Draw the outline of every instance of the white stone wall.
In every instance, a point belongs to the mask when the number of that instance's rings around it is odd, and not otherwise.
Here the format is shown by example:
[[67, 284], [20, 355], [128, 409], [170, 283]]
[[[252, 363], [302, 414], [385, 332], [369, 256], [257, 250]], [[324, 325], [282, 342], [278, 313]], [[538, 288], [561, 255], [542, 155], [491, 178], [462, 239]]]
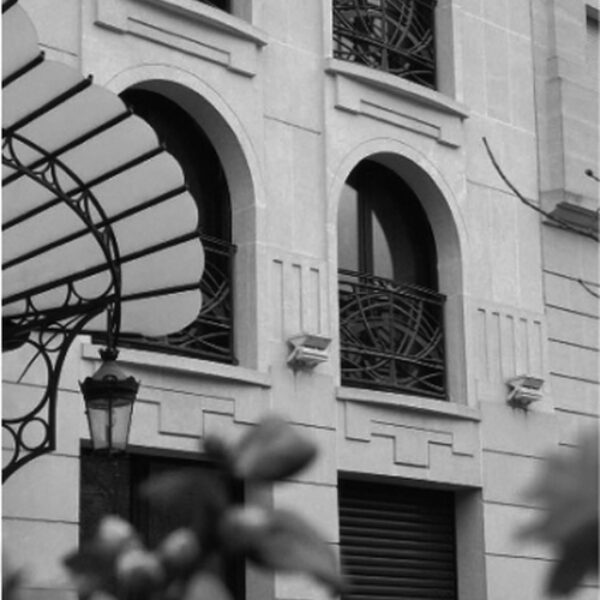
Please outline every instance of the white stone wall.
[[[120, 357], [128, 370], [143, 382], [134, 416], [131, 442], [136, 448], [195, 453], [208, 432], [234, 439], [269, 410], [280, 412], [317, 441], [322, 451], [316, 466], [271, 494], [275, 505], [295, 507], [315, 523], [334, 547], [338, 542], [336, 485], [339, 470], [446, 485], [458, 492], [459, 593], [462, 600], [543, 599], [542, 582], [551, 558], [546, 547], [516, 543], [513, 533], [540, 509], [522, 494], [549, 449], [572, 445], [580, 428], [598, 424], [598, 302], [576, 280], [598, 285], [597, 244], [541, 224], [540, 216], [517, 201], [492, 168], [481, 139], [485, 135], [505, 172], [528, 200], [547, 204], [568, 196], [591, 208], [598, 189], [577, 176], [587, 155], [595, 168], [598, 89], [588, 78], [594, 40], [586, 42], [584, 0], [438, 0], [440, 93], [332, 58], [330, 2], [314, 0], [249, 0], [235, 3], [234, 15], [225, 15], [193, 0], [63, 0], [20, 0], [35, 21], [48, 56], [77, 66], [116, 93], [137, 84], [168, 94], [193, 115], [211, 138], [223, 163], [231, 187], [234, 242], [238, 245], [235, 279], [236, 352], [240, 367], [124, 349]], [[437, 239], [441, 290], [449, 297], [446, 306], [450, 402], [340, 387], [337, 332], [337, 204], [345, 178], [361, 159], [372, 156], [399, 172], [420, 193]], [[96, 349], [85, 339], [73, 346], [60, 383], [58, 450], [25, 466], [4, 485], [4, 543], [16, 561], [32, 565], [31, 598], [54, 600], [70, 587], [57, 559], [77, 543], [79, 508], [79, 447], [87, 435], [77, 382], [96, 369]], [[294, 372], [286, 365], [288, 338], [303, 331], [333, 337], [329, 361], [310, 373]], [[322, 592], [297, 577], [269, 578], [250, 570], [247, 579], [248, 598], [306, 599], [322, 597]], [[524, 373], [545, 379], [544, 398], [527, 413], [506, 405], [506, 379]], [[4, 406], [28, 394], [9, 362], [5, 363]], [[591, 600], [598, 590], [588, 585], [575, 598]]]

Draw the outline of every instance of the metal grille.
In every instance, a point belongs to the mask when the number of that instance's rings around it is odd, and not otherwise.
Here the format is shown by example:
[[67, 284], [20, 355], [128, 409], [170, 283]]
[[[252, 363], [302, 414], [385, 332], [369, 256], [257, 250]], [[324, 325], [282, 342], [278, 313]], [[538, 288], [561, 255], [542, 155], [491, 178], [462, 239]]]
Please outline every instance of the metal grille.
[[341, 562], [350, 580], [349, 590], [342, 600], [457, 600], [454, 510], [454, 495], [448, 492], [341, 479], [339, 487], [340, 537]]
[[435, 59], [434, 21], [435, 0], [333, 0], [333, 29], [334, 57], [361, 64], [393, 74], [432, 88], [436, 86]]
[[236, 363], [233, 344], [233, 296], [232, 287], [233, 263], [236, 246], [207, 236], [200, 235], [204, 246], [205, 256], [205, 267], [200, 286], [202, 294], [202, 308], [196, 320], [186, 328], [177, 333], [157, 338], [122, 335], [119, 339], [119, 345], [123, 347], [132, 347], [155, 350], [172, 354], [181, 354], [214, 361], [232, 364]]
[[445, 296], [419, 287], [399, 284], [383, 278], [339, 270], [339, 306], [342, 384], [373, 389], [396, 391], [438, 398], [446, 398], [443, 325], [442, 312]]

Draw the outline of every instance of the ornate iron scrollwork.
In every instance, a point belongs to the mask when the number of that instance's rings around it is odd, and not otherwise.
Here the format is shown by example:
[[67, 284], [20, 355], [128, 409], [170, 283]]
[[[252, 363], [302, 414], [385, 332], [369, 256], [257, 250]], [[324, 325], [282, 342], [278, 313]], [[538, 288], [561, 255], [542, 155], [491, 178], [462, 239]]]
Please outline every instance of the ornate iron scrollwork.
[[391, 73], [429, 87], [435, 87], [436, 78], [435, 69], [434, 18], [435, 0], [333, 0], [333, 27], [334, 57]]
[[233, 296], [231, 283], [233, 270], [233, 263], [236, 247], [229, 243], [206, 236], [200, 235], [205, 251], [205, 267], [200, 286], [203, 301], [201, 310], [195, 321], [179, 332], [160, 337], [120, 336], [120, 345], [154, 350], [174, 354], [180, 354], [208, 360], [232, 364], [236, 363], [233, 345]]
[[[26, 337], [28, 332], [45, 328], [71, 316], [100, 312], [112, 303], [118, 307], [121, 292], [120, 257], [117, 242], [106, 214], [90, 188], [54, 153], [50, 153], [13, 130], [3, 129], [2, 163], [13, 172], [2, 181], [5, 186], [15, 183], [19, 177], [26, 177], [51, 192], [52, 198], [47, 202], [3, 223], [3, 231], [7, 232], [29, 219], [63, 202], [81, 219], [82, 227], [67, 238], [58, 239], [22, 254], [10, 257], [3, 261], [3, 271], [14, 268], [63, 244], [89, 234], [93, 237], [104, 258], [104, 262], [84, 271], [73, 273], [66, 277], [37, 285], [33, 284], [15, 293], [8, 292], [3, 298], [4, 315], [3, 320], [6, 324], [3, 343], [10, 347], [18, 337]], [[79, 291], [77, 284], [105, 270], [109, 275], [104, 291], [89, 298]], [[40, 308], [37, 304], [44, 301], [43, 294], [62, 289], [63, 301], [58, 305], [53, 303], [52, 309]], [[19, 153], [30, 154], [30, 164], [24, 164]], [[35, 160], [31, 162], [31, 154], [35, 155]]]
[[[71, 343], [79, 333], [104, 330], [109, 348], [114, 348], [121, 328], [159, 335], [178, 329], [191, 321], [199, 306], [203, 253], [197, 226], [197, 206], [187, 189], [179, 165], [161, 146], [149, 125], [128, 111], [120, 99], [65, 65], [46, 62], [29, 16], [16, 2], [3, 1], [3, 32], [8, 59], [3, 62], [4, 118], [2, 150], [3, 178], [3, 338], [5, 395], [2, 424], [5, 434], [3, 480], [37, 456], [54, 450], [56, 438], [56, 403], [61, 370]], [[162, 223], [167, 210], [171, 219]], [[161, 319], [153, 318], [162, 309]], [[158, 226], [149, 230], [149, 222]]]
[[438, 398], [446, 398], [445, 377], [444, 342], [442, 319], [443, 295], [419, 287], [397, 284], [390, 280], [368, 275], [363, 275], [344, 270], [340, 271], [339, 292], [341, 362], [342, 381], [344, 385], [402, 392]]
[[25, 342], [19, 350], [20, 356], [26, 357], [25, 366], [21, 373], [21, 377], [25, 377], [29, 368], [36, 362], [36, 371], [46, 382], [45, 387], [31, 385], [26, 388], [33, 395], [37, 390], [39, 394], [36, 398], [29, 398], [25, 409], [15, 416], [3, 416], [2, 425], [5, 438], [4, 445], [5, 452], [10, 452], [3, 468], [3, 482], [19, 468], [36, 457], [54, 450], [56, 441], [56, 399], [60, 374], [67, 353], [73, 341], [88, 321], [98, 313], [85, 314], [47, 326], [45, 330], [31, 332]]
[[[72, 341], [90, 320], [104, 311], [109, 311], [109, 337], [118, 335], [121, 275], [118, 245], [108, 219], [91, 190], [54, 153], [49, 153], [13, 130], [5, 129], [2, 150], [2, 162], [13, 172], [2, 182], [7, 185], [24, 176], [50, 191], [54, 197], [37, 211], [47, 209], [50, 204], [65, 203], [80, 219], [83, 225], [80, 235], [89, 234], [93, 236], [106, 261], [99, 268], [73, 274], [61, 280], [33, 286], [2, 298], [6, 314], [3, 318], [3, 350], [18, 350], [26, 359], [24, 368], [19, 379], [25, 376], [30, 367], [37, 361], [38, 368], [43, 365], [46, 386], [42, 388], [31, 386], [31, 392], [41, 389], [39, 399], [29, 402], [26, 410], [17, 416], [3, 417], [2, 426], [9, 441], [10, 456], [3, 469], [4, 481], [21, 466], [37, 456], [52, 451], [55, 446], [56, 413], [55, 402], [61, 368]], [[78, 283], [98, 271], [107, 271], [109, 275], [104, 292], [88, 299], [78, 288]], [[3, 269], [17, 268], [22, 263], [51, 249], [51, 243], [26, 253], [13, 257], [3, 262]], [[45, 293], [61, 290], [62, 302], [49, 308], [43, 306]], [[3, 229], [8, 231], [30, 217], [27, 213], [5, 223]], [[29, 155], [29, 163], [25, 164], [20, 158], [21, 154]]]

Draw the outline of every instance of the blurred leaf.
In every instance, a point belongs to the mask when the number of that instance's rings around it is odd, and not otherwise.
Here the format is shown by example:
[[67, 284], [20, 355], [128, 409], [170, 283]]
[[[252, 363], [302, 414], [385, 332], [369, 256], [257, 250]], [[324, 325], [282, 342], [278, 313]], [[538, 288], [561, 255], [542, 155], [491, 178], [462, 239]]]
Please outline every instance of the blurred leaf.
[[232, 600], [230, 595], [227, 589], [220, 579], [209, 573], [199, 573], [190, 580], [183, 596], [181, 600]]
[[240, 507], [227, 512], [221, 530], [225, 546], [234, 552], [245, 554], [259, 565], [270, 569], [308, 574], [338, 593], [342, 590], [343, 582], [338, 570], [337, 560], [332, 550], [315, 530], [310, 527], [303, 519], [288, 511], [274, 511], [270, 513], [257, 507]]
[[97, 545], [107, 552], [117, 554], [122, 550], [128, 546], [141, 544], [138, 534], [129, 522], [116, 515], [109, 515], [102, 518], [96, 531], [94, 541]]
[[165, 473], [150, 479], [142, 485], [140, 492], [158, 512], [162, 513], [177, 528], [190, 528], [197, 534], [200, 545], [208, 551], [214, 546], [218, 522], [228, 502], [224, 486], [220, 479], [193, 468]]
[[183, 596], [185, 592], [187, 582], [181, 578], [177, 578], [169, 583], [163, 593], [161, 600], [182, 600]]
[[231, 449], [223, 439], [213, 435], [207, 435], [203, 443], [202, 450], [208, 458], [220, 463], [228, 463], [231, 459]]
[[245, 435], [234, 450], [232, 460], [232, 470], [234, 475], [241, 479], [267, 482], [283, 479], [291, 476], [307, 466], [315, 457], [317, 453], [315, 445], [297, 432], [291, 425], [281, 418], [276, 416], [268, 416]]
[[191, 529], [185, 528], [180, 528], [170, 533], [161, 543], [157, 549], [157, 553], [169, 573], [177, 577], [189, 574], [197, 564], [201, 556], [200, 547], [196, 535]]
[[22, 575], [20, 571], [12, 566], [11, 562], [3, 552], [2, 563], [2, 593], [1, 597], [5, 600], [17, 600], [19, 596], [18, 590], [21, 584], [22, 579]]
[[584, 530], [573, 536], [559, 548], [560, 553], [558, 562], [551, 572], [548, 587], [549, 592], [556, 595], [567, 595], [577, 587], [588, 573], [598, 572], [598, 523], [594, 526], [586, 526]]
[[568, 594], [580, 583], [587, 573], [598, 572], [599, 520], [598, 511], [599, 491], [599, 477], [598, 434], [584, 436], [575, 452], [551, 457], [547, 460], [543, 473], [529, 495], [542, 503], [545, 511], [540, 519], [521, 533], [521, 537], [532, 537], [548, 542], [554, 546], [558, 560], [551, 573], [548, 588], [552, 594]]
[[143, 548], [131, 548], [123, 551], [117, 558], [115, 567], [119, 590], [124, 592], [123, 596], [130, 600], [137, 597], [141, 600], [149, 600], [161, 586], [164, 582], [164, 571], [161, 564], [156, 556]]
[[70, 572], [73, 583], [80, 597], [85, 599], [90, 597], [95, 592], [101, 590], [115, 595], [117, 587], [114, 570], [117, 555], [93, 545], [88, 545], [66, 556], [63, 562]]
[[71, 573], [73, 582], [79, 594], [83, 598], [93, 597], [92, 593], [101, 591], [116, 595], [117, 586], [115, 571], [116, 562], [119, 555], [128, 549], [141, 547], [141, 541], [130, 523], [116, 516], [110, 515], [103, 518], [100, 523], [93, 539], [81, 547], [79, 551], [73, 552], [65, 557], [64, 563]]
[[89, 600], [117, 600], [116, 596], [113, 595], [103, 591], [98, 591], [94, 593], [90, 596]]
[[221, 539], [226, 550], [239, 554], [244, 554], [252, 551], [256, 546], [260, 537], [267, 534], [271, 525], [272, 518], [270, 513], [263, 507], [251, 505], [245, 506], [236, 506], [229, 509], [224, 516], [220, 529]]

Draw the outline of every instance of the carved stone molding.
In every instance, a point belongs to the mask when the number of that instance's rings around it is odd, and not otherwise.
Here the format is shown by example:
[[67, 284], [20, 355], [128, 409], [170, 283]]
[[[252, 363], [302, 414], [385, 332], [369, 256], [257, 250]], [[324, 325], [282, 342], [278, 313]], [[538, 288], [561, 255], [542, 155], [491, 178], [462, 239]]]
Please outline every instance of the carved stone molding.
[[396, 76], [337, 60], [331, 59], [326, 64], [326, 72], [334, 77], [335, 89], [335, 106], [340, 110], [369, 117], [435, 140], [440, 144], [458, 148], [464, 143], [463, 122], [469, 114], [465, 107], [440, 93]]
[[357, 402], [348, 399], [342, 400], [341, 427], [343, 431], [342, 454], [343, 470], [363, 472], [366, 468], [379, 474], [408, 476], [420, 479], [444, 481], [456, 484], [479, 485], [480, 446], [478, 422], [479, 418], [476, 411], [467, 409], [463, 413], [441, 410], [437, 412], [429, 406], [424, 408], [415, 402], [403, 406], [403, 396], [397, 395], [396, 405], [390, 403], [368, 402], [363, 398]]
[[481, 401], [505, 401], [507, 391], [506, 382], [513, 377], [524, 375], [538, 377], [548, 381], [547, 371], [546, 324], [544, 315], [511, 307], [486, 303], [480, 303], [472, 308], [474, 328], [474, 346], [473, 367], [476, 379], [477, 399]]
[[329, 308], [327, 302], [327, 268], [322, 262], [295, 256], [278, 256], [271, 262], [271, 327], [272, 339], [279, 340], [302, 333], [319, 334], [330, 336], [330, 329]]
[[[101, 27], [147, 40], [220, 65], [232, 72], [248, 77], [253, 77], [257, 72], [259, 51], [267, 42], [266, 35], [244, 21], [199, 2], [193, 2], [189, 0], [96, 0], [95, 24]], [[177, 18], [165, 18], [165, 14], [172, 16]]]

